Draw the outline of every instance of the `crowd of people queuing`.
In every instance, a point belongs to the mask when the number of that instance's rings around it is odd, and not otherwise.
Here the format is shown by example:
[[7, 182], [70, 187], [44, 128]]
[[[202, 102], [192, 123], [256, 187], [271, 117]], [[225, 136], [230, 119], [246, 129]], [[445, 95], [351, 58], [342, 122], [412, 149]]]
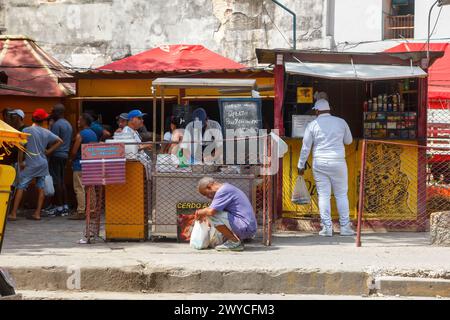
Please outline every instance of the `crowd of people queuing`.
[[[123, 113], [117, 116], [116, 131], [112, 131], [111, 126], [103, 125], [95, 112], [86, 112], [81, 114], [77, 123], [78, 128], [74, 129], [70, 123], [65, 117], [65, 108], [63, 104], [56, 104], [49, 114], [43, 109], [36, 109], [32, 114], [32, 125], [27, 127], [25, 123], [25, 112], [20, 109], [13, 109], [7, 108], [2, 111], [3, 121], [17, 130], [29, 134], [24, 152], [14, 149], [7, 153], [1, 163], [13, 166], [16, 171], [16, 180], [13, 187], [13, 194], [12, 205], [8, 214], [8, 221], [17, 221], [17, 213], [25, 192], [34, 179], [37, 192], [37, 201], [34, 212], [26, 218], [40, 221], [42, 213], [48, 216], [67, 216], [73, 220], [85, 220], [85, 192], [81, 177], [81, 148], [82, 144], [101, 142], [114, 137], [117, 134], [130, 134], [136, 142], [144, 142], [149, 141], [153, 138], [146, 128], [142, 117], [146, 115], [139, 110], [134, 110], [128, 113]], [[70, 215], [69, 203], [69, 196], [65, 181], [69, 166], [73, 174], [73, 185], [77, 206], [72, 215]], [[50, 175], [54, 188], [54, 196], [47, 198], [48, 206], [43, 208], [46, 198], [44, 191], [46, 179]]]
[[[61, 104], [56, 104], [49, 114], [43, 109], [36, 109], [32, 114], [32, 126], [25, 127], [25, 113], [19, 109], [6, 109], [2, 111], [4, 121], [16, 129], [29, 134], [24, 152], [15, 149], [2, 160], [2, 164], [7, 164], [13, 166], [17, 173], [14, 185], [14, 196], [8, 216], [9, 221], [16, 221], [17, 213], [25, 192], [34, 179], [37, 190], [37, 203], [34, 212], [26, 218], [34, 220], [41, 220], [41, 214], [49, 216], [67, 216], [73, 220], [85, 220], [86, 199], [82, 179], [81, 148], [83, 144], [102, 142], [108, 139], [131, 139], [140, 144], [138, 148], [142, 156], [151, 152], [153, 144], [141, 144], [153, 140], [152, 134], [148, 131], [144, 124], [144, 118], [146, 114], [137, 109], [129, 112], [119, 114], [116, 118], [115, 130], [104, 124], [95, 112], [85, 112], [80, 115], [75, 130], [65, 116], [65, 107]], [[202, 135], [207, 135], [208, 129], [221, 130], [220, 123], [210, 119], [203, 108], [197, 108], [192, 114], [193, 121], [187, 122], [183, 117], [171, 116], [166, 119], [166, 131], [163, 137], [156, 138], [165, 142], [157, 147], [163, 153], [177, 154], [181, 149], [186, 149], [189, 161], [195, 162], [194, 156], [199, 149], [204, 147], [192, 141], [189, 137], [193, 136], [194, 120], [202, 124]], [[69, 197], [68, 191], [66, 187], [66, 173], [72, 171], [72, 176], [74, 197]], [[54, 196], [46, 197], [44, 189], [50, 175], [54, 188]], [[75, 198], [77, 203], [71, 215], [68, 205], [69, 199]], [[48, 206], [43, 208], [47, 198]]]

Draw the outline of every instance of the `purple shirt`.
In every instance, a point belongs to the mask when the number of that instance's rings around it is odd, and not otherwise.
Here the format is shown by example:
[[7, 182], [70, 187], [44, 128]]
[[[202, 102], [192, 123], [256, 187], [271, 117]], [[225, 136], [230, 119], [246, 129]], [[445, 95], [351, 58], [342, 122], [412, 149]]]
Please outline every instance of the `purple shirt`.
[[233, 232], [242, 240], [250, 238], [256, 234], [257, 229], [257, 225], [253, 208], [248, 198], [242, 190], [226, 182], [216, 193], [210, 207], [218, 211], [224, 211], [228, 212], [228, 218]]

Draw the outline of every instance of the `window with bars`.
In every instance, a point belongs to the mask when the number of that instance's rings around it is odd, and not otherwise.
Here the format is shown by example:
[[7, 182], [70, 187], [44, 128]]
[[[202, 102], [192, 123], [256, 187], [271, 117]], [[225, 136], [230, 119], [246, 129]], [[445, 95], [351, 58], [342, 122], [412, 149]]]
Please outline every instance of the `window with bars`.
[[414, 15], [415, 9], [414, 0], [390, 0], [389, 5], [385, 8], [384, 15], [384, 39], [410, 39], [414, 38]]

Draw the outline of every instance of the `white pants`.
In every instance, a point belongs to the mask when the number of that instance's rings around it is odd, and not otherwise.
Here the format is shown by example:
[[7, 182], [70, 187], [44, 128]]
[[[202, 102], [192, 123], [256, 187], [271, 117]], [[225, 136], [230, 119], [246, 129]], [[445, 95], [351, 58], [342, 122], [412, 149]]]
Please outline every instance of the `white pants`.
[[347, 194], [348, 192], [348, 177], [347, 166], [345, 160], [330, 160], [314, 159], [313, 164], [313, 173], [318, 194], [319, 204], [319, 208], [322, 224], [329, 227], [332, 227], [331, 212], [331, 206], [330, 202], [332, 190], [335, 197], [337, 207], [339, 214], [340, 225], [343, 226], [349, 224], [349, 203]]

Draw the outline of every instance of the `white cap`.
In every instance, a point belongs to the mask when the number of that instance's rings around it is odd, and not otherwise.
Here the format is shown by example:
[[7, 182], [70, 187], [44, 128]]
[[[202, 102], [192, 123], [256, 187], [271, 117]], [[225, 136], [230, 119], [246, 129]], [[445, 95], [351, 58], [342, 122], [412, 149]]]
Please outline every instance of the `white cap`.
[[324, 99], [319, 99], [315, 104], [313, 108], [312, 108], [313, 110], [324, 111], [329, 111], [330, 109], [330, 107], [328, 101]]
[[25, 117], [25, 113], [20, 109], [17, 109], [7, 112], [11, 115], [17, 115], [21, 117], [23, 120]]

